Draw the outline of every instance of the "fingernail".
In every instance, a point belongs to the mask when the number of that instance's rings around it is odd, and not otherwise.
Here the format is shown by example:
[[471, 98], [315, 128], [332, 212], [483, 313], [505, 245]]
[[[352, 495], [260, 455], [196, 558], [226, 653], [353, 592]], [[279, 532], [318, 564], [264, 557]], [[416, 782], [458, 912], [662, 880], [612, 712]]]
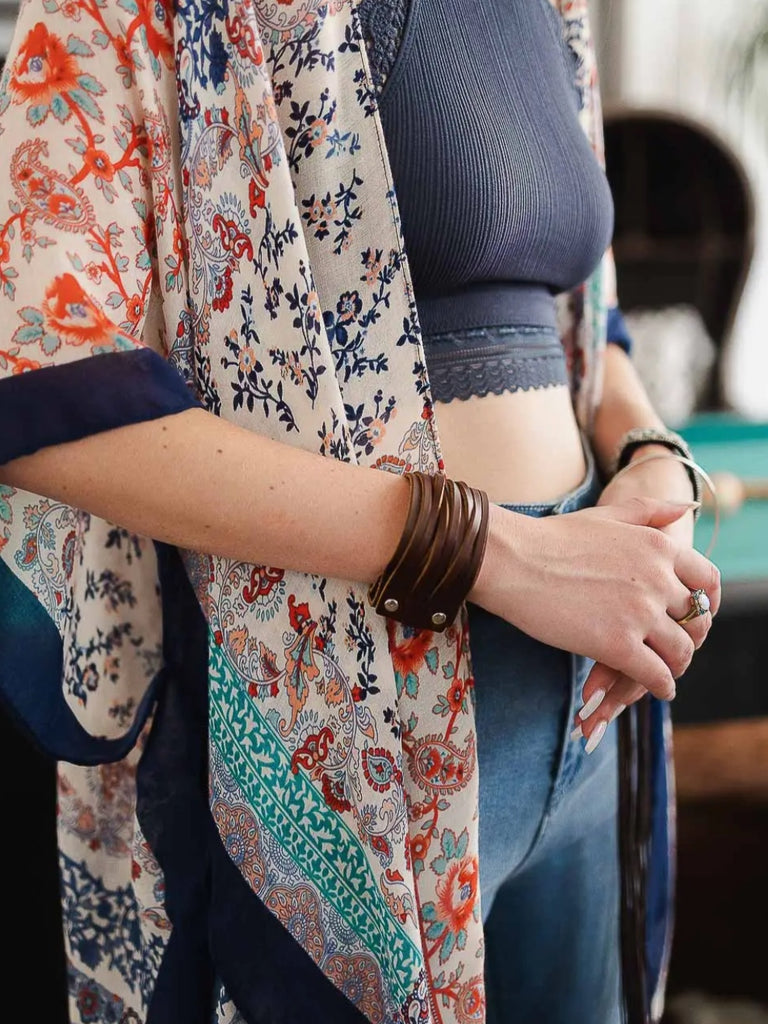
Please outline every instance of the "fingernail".
[[597, 689], [589, 700], [584, 705], [578, 713], [578, 717], [583, 721], [585, 720], [599, 707], [606, 695], [605, 689]]
[[606, 731], [608, 722], [604, 721], [601, 721], [591, 734], [585, 746], [585, 753], [590, 754], [594, 751], [602, 739]]
[[611, 717], [610, 721], [614, 721], [626, 709], [626, 705], [620, 703], [615, 709]]
[[570, 736], [571, 741], [574, 741], [583, 737], [583, 731], [580, 725], [574, 728], [571, 733]]
[[669, 504], [679, 508], [684, 508], [688, 509], [693, 510], [700, 508], [702, 503], [699, 501], [692, 501], [684, 502], [670, 501]]

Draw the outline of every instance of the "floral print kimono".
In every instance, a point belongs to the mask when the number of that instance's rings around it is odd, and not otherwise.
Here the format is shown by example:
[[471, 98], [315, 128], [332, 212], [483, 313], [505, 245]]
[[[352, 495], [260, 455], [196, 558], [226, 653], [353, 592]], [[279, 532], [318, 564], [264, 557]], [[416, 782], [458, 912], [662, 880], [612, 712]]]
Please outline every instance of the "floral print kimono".
[[[58, 501], [0, 485], [0, 690], [15, 719], [59, 764], [60, 860], [72, 1021], [147, 1024], [324, 1021], [381, 1024], [468, 1024], [485, 1020], [477, 848], [477, 783], [470, 641], [464, 616], [441, 635], [390, 624], [372, 612], [361, 585], [170, 548]], [[53, 444], [196, 407], [288, 444], [393, 473], [442, 470], [409, 267], [355, 0], [158, 0], [24, 0], [0, 92], [0, 143], [5, 159], [0, 198], [0, 463]], [[609, 253], [590, 281], [562, 300], [562, 330], [578, 417], [587, 431], [598, 400], [611, 267]], [[649, 764], [654, 820], [647, 888], [643, 1005], [660, 996], [668, 944], [668, 836], [662, 712], [650, 716], [657, 759]], [[572, 53], [585, 131], [600, 150], [600, 118], [585, 0], [559, 0], [563, 29]]]

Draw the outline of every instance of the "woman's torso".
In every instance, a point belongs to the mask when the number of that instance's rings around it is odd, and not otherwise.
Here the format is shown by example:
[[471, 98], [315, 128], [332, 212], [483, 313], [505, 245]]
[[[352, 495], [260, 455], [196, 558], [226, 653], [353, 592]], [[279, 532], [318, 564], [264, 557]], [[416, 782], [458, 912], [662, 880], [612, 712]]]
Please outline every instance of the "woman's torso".
[[[607, 183], [579, 124], [572, 59], [560, 36], [561, 22], [547, 0], [481, 0], [468, 6], [456, 0], [364, 0], [361, 11], [375, 77], [383, 65], [386, 76], [380, 98], [380, 112], [394, 180], [422, 329], [428, 370], [438, 348], [431, 338], [458, 330], [486, 328], [495, 341], [494, 328], [509, 323], [554, 331], [554, 294], [581, 283], [596, 265], [610, 237], [613, 215]], [[482, 379], [472, 395], [436, 402], [435, 410], [447, 473], [487, 490], [493, 501], [540, 502], [558, 497], [581, 480], [585, 470], [581, 441], [563, 371], [542, 378], [537, 387], [513, 390]]]

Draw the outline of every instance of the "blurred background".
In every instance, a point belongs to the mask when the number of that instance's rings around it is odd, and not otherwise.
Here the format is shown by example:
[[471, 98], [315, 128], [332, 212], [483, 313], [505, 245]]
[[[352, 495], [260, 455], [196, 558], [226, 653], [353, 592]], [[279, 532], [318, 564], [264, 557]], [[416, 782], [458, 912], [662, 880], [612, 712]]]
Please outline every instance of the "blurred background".
[[[673, 709], [678, 800], [678, 895], [666, 1024], [768, 1024], [767, 922], [768, 914], [768, 550], [768, 0], [592, 0], [605, 114], [607, 171], [616, 204], [615, 250], [620, 300], [636, 343], [636, 364], [663, 417], [686, 435], [702, 465], [716, 476], [725, 514], [713, 557], [724, 574], [723, 610], [709, 641], [682, 681]], [[712, 516], [700, 517], [697, 546], [704, 549], [712, 536]]]
[[[604, 100], [607, 167], [616, 205], [615, 250], [620, 300], [635, 342], [635, 361], [663, 417], [687, 436], [701, 464], [717, 477], [725, 512], [713, 557], [723, 572], [724, 602], [715, 630], [681, 684], [673, 707], [678, 795], [678, 905], [665, 1024], [768, 1024], [768, 440], [768, 0], [591, 0]], [[11, 880], [20, 902], [6, 892], [2, 905], [5, 937], [14, 939], [4, 955], [3, 989], [25, 976], [30, 964], [45, 968], [45, 984], [34, 991], [35, 1022], [66, 1024], [64, 969], [58, 906], [55, 848], [55, 789], [53, 769], [0, 717], [0, 777], [11, 782], [5, 793], [14, 833], [2, 842], [0, 876]], [[16, 8], [15, 0], [0, 0], [0, 58], [9, 41]], [[712, 533], [712, 515], [704, 512], [698, 526], [698, 547], [706, 548]], [[20, 991], [20, 1011], [30, 994]]]

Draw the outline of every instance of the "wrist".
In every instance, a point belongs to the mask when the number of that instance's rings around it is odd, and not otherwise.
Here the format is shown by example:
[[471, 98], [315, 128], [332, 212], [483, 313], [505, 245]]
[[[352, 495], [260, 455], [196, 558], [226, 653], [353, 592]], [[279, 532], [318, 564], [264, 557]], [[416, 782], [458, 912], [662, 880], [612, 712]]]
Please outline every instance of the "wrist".
[[[672, 501], [684, 501], [699, 500], [694, 490], [688, 470], [669, 450], [660, 446], [648, 444], [638, 449], [628, 461], [627, 465], [633, 467], [630, 474], [625, 478], [626, 484], [632, 486], [648, 496], [657, 497]], [[646, 463], [642, 462], [643, 457], [651, 454], [658, 456]]]
[[489, 509], [489, 527], [485, 554], [474, 584], [466, 599], [493, 613], [499, 604], [500, 595], [509, 588], [509, 579], [514, 577], [516, 588], [521, 582], [524, 555], [529, 543], [529, 527], [537, 521], [527, 516], [504, 509], [500, 505], [491, 503]]
[[[653, 453], [663, 455], [670, 458], [675, 462], [674, 454], [669, 447], [655, 442], [647, 442], [634, 447], [625, 464], [629, 464], [639, 459], [643, 456]], [[685, 469], [679, 462], [679, 467]]]
[[382, 572], [369, 587], [368, 600], [378, 613], [415, 628], [441, 631], [453, 623], [475, 582], [484, 558], [489, 528], [489, 500], [485, 492], [443, 475], [412, 471], [404, 475], [410, 491], [406, 522], [394, 553]]
[[[693, 499], [698, 502], [701, 500], [701, 487], [692, 460], [692, 454], [688, 445], [683, 437], [667, 428], [636, 427], [627, 431], [621, 438], [616, 453], [610, 475], [612, 479], [630, 469], [635, 473], [635, 466], [645, 462], [662, 462], [670, 458], [685, 469]], [[676, 475], [670, 471], [671, 479], [675, 481]]]

